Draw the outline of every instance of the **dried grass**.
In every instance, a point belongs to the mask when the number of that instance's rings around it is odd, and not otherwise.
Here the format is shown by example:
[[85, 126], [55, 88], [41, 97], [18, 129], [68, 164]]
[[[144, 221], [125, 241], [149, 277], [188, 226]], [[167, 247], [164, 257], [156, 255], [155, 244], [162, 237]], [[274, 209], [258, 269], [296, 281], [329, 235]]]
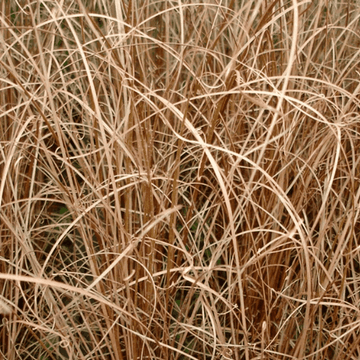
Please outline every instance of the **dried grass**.
[[360, 355], [359, 265], [360, 157], [359, 9], [353, 2], [330, 1], [253, 1], [161, 2], [76, 0], [36, 1], [1, 1], [0, 6], [0, 263], [1, 297], [0, 354], [3, 359], [159, 359], [232, 360], [247, 359], [358, 359]]

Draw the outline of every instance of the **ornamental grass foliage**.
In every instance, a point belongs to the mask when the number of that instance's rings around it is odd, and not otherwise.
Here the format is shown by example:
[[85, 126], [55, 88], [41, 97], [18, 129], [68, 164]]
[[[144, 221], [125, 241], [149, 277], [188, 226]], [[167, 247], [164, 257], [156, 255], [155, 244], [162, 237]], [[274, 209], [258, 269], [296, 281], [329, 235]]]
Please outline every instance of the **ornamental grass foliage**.
[[177, 1], [127, 0], [9, 0], [0, 2], [0, 355], [5, 360], [146, 359], [156, 360], [359, 359], [360, 355], [360, 217], [360, 9], [357, 1], [293, 0], [181, 0]]

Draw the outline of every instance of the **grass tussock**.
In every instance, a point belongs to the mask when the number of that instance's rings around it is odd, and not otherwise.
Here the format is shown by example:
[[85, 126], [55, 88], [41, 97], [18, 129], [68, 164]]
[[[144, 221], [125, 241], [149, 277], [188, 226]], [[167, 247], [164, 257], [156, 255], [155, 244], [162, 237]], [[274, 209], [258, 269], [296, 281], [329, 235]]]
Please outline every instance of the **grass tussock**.
[[0, 1], [0, 297], [0, 356], [5, 359], [153, 359], [237, 360], [264, 359], [358, 359], [360, 355], [360, 277], [359, 238], [360, 158], [359, 7], [352, 1], [181, 1], [126, 1], [70, 0], [42, 1]]

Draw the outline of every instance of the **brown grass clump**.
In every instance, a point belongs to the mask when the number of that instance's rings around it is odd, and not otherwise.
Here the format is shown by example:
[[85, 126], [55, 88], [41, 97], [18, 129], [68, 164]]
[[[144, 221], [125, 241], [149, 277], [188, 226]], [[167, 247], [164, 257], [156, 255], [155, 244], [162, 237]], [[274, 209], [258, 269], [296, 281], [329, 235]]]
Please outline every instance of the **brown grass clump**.
[[4, 359], [85, 359], [244, 360], [257, 359], [360, 359], [360, 244], [360, 81], [360, 9], [353, 1], [324, 1], [153, 1], [63, 0], [47, 1], [0, 1], [0, 313], [0, 357]]

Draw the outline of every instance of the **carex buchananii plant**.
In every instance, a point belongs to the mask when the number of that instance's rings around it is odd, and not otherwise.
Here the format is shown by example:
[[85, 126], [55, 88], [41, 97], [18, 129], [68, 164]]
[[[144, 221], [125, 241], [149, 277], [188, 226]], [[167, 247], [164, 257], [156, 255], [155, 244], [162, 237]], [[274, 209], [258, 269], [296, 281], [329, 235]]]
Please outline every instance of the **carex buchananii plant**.
[[315, 0], [134, 1], [62, 0], [46, 1], [0, 1], [0, 318], [0, 356], [5, 359], [112, 359], [230, 360], [271, 359], [359, 359], [360, 265], [359, 251], [360, 151], [360, 49], [360, 11], [355, 2]]

